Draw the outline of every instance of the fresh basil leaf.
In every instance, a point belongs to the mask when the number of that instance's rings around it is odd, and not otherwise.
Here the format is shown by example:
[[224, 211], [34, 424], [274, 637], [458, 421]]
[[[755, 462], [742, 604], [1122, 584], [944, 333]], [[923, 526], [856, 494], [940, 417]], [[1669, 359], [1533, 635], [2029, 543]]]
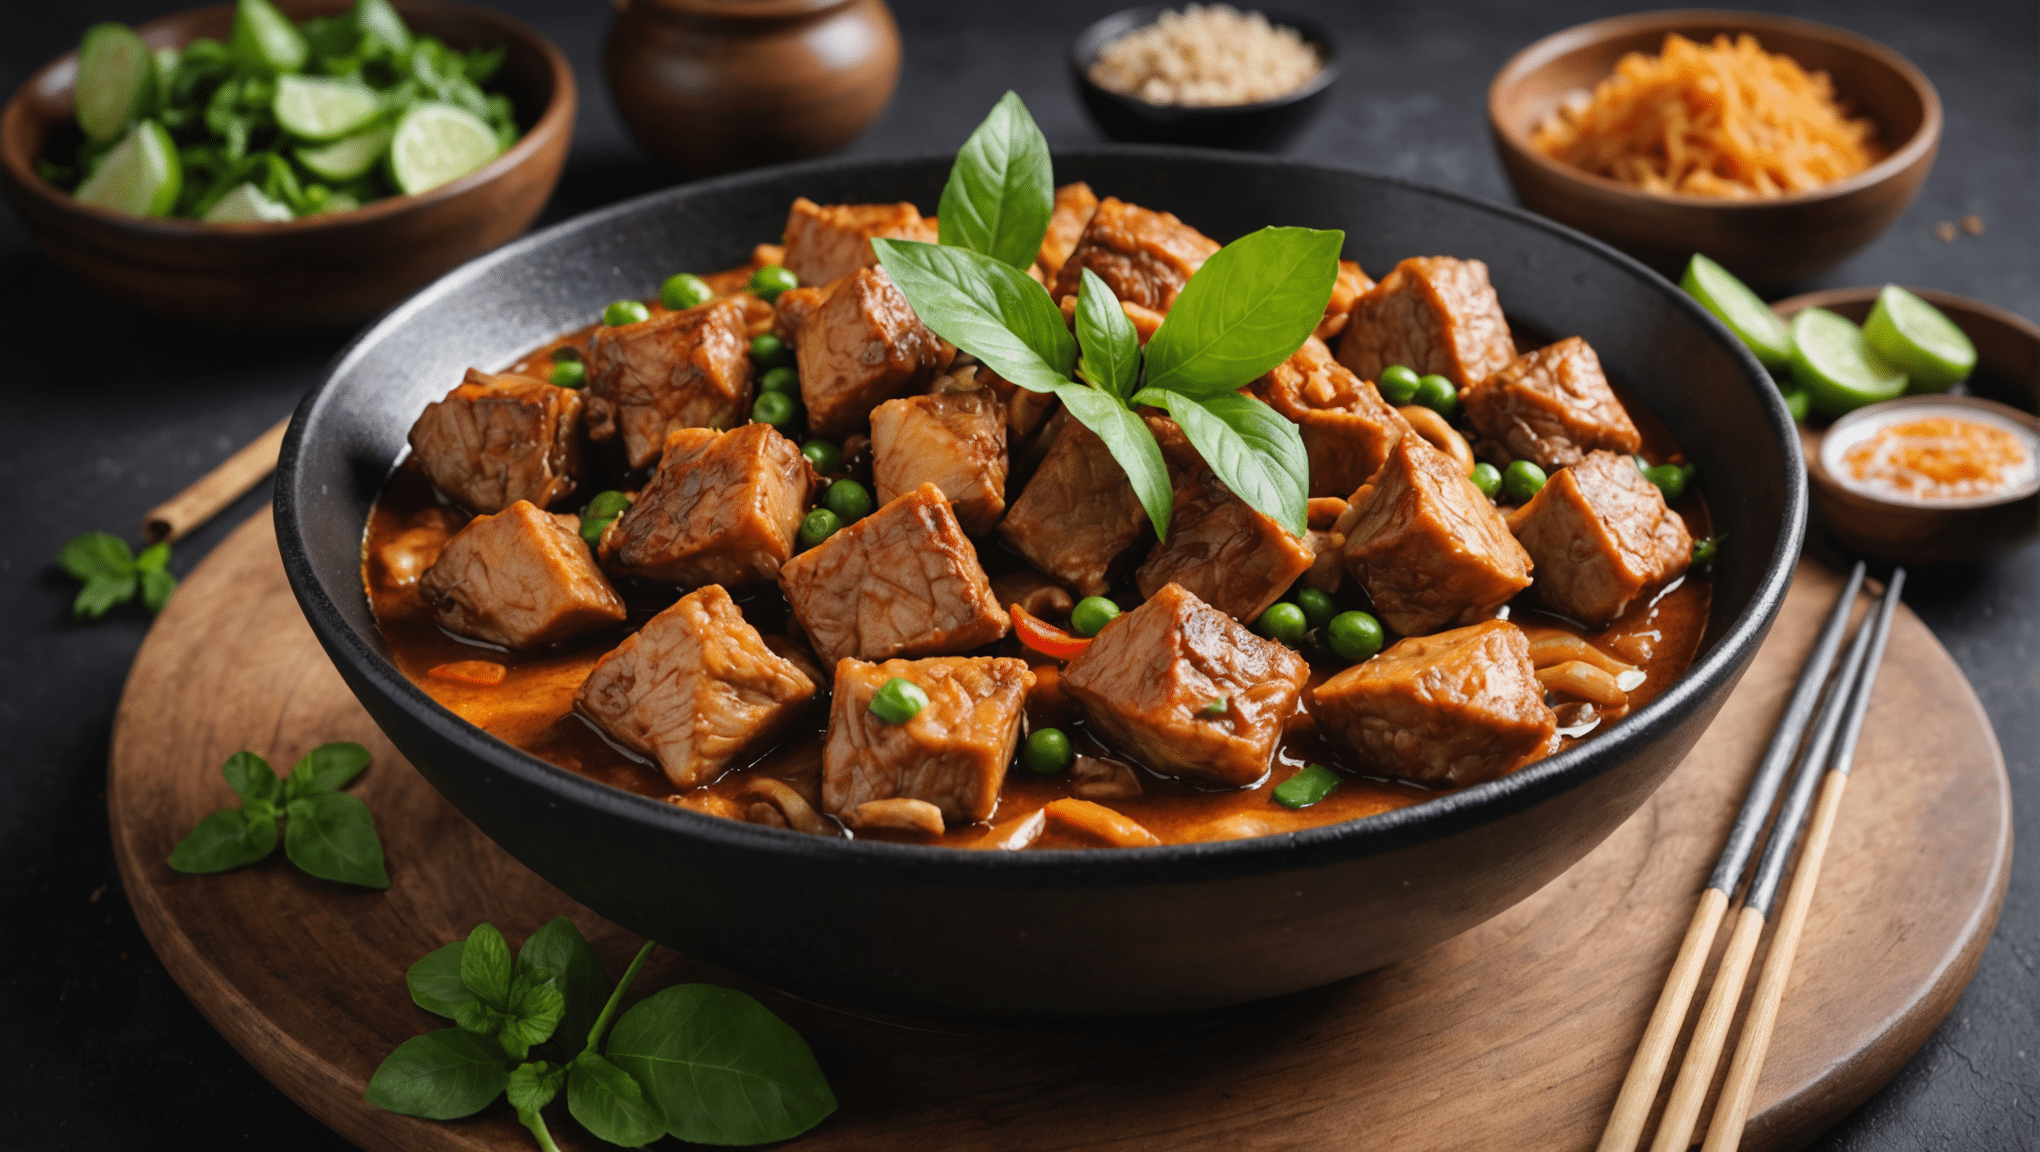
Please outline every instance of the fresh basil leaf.
[[290, 818], [285, 829], [285, 851], [290, 860], [303, 870], [320, 878], [368, 887], [388, 888], [390, 884], [383, 852], [371, 813], [363, 802], [350, 794], [334, 792], [310, 795], [291, 801], [286, 810]]
[[1241, 388], [1293, 355], [1321, 320], [1337, 278], [1342, 231], [1269, 227], [1243, 237], [1215, 252], [1185, 285], [1145, 349], [1148, 385], [1199, 398]]
[[550, 1103], [556, 1096], [566, 1080], [567, 1068], [550, 1066], [546, 1061], [526, 1063], [511, 1071], [506, 1084], [506, 1096], [512, 1107], [520, 1112], [536, 1112]]
[[500, 1031], [507, 1018], [506, 1014], [490, 1007], [478, 999], [454, 1003], [453, 1019], [462, 1030], [482, 1036], [493, 1037]]
[[565, 917], [555, 918], [526, 940], [517, 956], [516, 968], [551, 977], [565, 999], [565, 1009], [553, 1038], [573, 1052], [585, 1046], [587, 1035], [610, 993], [610, 983], [594, 950], [576, 926]]
[[642, 1147], [667, 1133], [666, 1119], [646, 1096], [639, 1083], [620, 1067], [591, 1050], [573, 1059], [566, 1089], [569, 1112], [595, 1136], [610, 1143], [626, 1147]]
[[1307, 520], [1308, 460], [1297, 426], [1257, 399], [1233, 391], [1196, 399], [1152, 386], [1139, 392], [1134, 401], [1166, 408], [1219, 479], [1252, 508], [1269, 516], [1293, 535], [1303, 536]]
[[616, 1023], [608, 1048], [609, 1059], [633, 1077], [665, 1119], [668, 1132], [681, 1139], [714, 1144], [753, 1144], [787, 1139], [805, 1132], [835, 1110], [837, 1102], [809, 1047], [795, 1031], [751, 997], [736, 991], [702, 983], [669, 987], [633, 1007]]
[[483, 1002], [500, 1010], [507, 1010], [513, 971], [513, 961], [506, 941], [500, 931], [486, 921], [471, 931], [463, 953], [461, 971], [463, 984]]
[[503, 1029], [507, 1046], [513, 1041], [527, 1049], [552, 1037], [564, 1013], [565, 998], [549, 976], [533, 983], [527, 976], [514, 981], [509, 1011], [510, 1019]]
[[1004, 263], [968, 250], [920, 242], [875, 238], [870, 242], [884, 268], [926, 327], [982, 361], [1008, 381], [1037, 392], [1050, 392], [1068, 379], [1076, 359], [1077, 343], [1062, 320], [1061, 312], [1040, 284]]
[[1166, 464], [1148, 424], [1116, 398], [1099, 389], [1070, 384], [1056, 391], [1071, 415], [1097, 435], [1126, 474], [1160, 539], [1166, 538], [1174, 496]]
[[1051, 158], [1046, 140], [1018, 95], [1009, 90], [959, 149], [939, 203], [938, 218], [940, 244], [974, 251], [1023, 271], [1035, 262], [1050, 222], [1054, 194]]
[[165, 570], [172, 553], [168, 541], [161, 541], [147, 547], [134, 559], [134, 569], [144, 573]]
[[1140, 375], [1141, 349], [1136, 332], [1111, 288], [1087, 268], [1082, 270], [1076, 316], [1076, 332], [1081, 350], [1080, 372], [1094, 385], [1123, 400], [1135, 391]]
[[388, 1111], [435, 1120], [448, 1120], [472, 1115], [490, 1104], [506, 1087], [508, 1076], [500, 1048], [488, 1039], [459, 1029], [447, 1029], [424, 1034], [403, 1042], [377, 1067], [363, 1096], [367, 1101]]
[[222, 772], [231, 789], [245, 802], [260, 800], [274, 801], [282, 795], [284, 788], [268, 763], [262, 757], [244, 750], [229, 757], [222, 765]]
[[145, 570], [139, 579], [144, 603], [152, 614], [159, 613], [168, 602], [177, 585], [177, 578], [166, 569]]
[[99, 619], [114, 607], [133, 599], [138, 586], [138, 579], [133, 576], [115, 578], [93, 578], [87, 581], [74, 600], [73, 614], [76, 619]]
[[358, 743], [336, 742], [318, 746], [306, 754], [293, 768], [289, 783], [295, 795], [308, 795], [316, 793], [338, 791], [354, 779], [370, 762], [370, 753]]
[[238, 807], [218, 810], [205, 818], [177, 846], [168, 858], [168, 865], [176, 871], [192, 874], [209, 874], [223, 872], [262, 860], [274, 850], [277, 840], [276, 824], [274, 818], [251, 818]]
[[109, 532], [93, 530], [74, 537], [63, 545], [58, 558], [60, 566], [69, 574], [83, 582], [97, 579], [112, 580], [134, 576], [136, 569], [135, 560], [127, 543]]
[[385, 0], [357, 0], [352, 16], [362, 35], [381, 44], [395, 54], [409, 53], [411, 47], [411, 34], [404, 21]]
[[412, 965], [406, 972], [406, 983], [415, 1005], [441, 1016], [453, 1018], [459, 1005], [479, 1002], [462, 980], [461, 965], [465, 941], [455, 941], [435, 950]]

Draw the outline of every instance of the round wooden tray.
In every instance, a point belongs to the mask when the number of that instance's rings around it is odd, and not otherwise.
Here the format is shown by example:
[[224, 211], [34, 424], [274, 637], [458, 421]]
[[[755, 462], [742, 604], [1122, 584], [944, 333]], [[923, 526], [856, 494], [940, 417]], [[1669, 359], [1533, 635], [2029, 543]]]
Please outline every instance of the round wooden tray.
[[[1646, 805], [1582, 862], [1517, 907], [1427, 953], [1374, 974], [1274, 1001], [1192, 1016], [1036, 1031], [904, 1026], [807, 1004], [662, 949], [638, 981], [640, 995], [680, 980], [722, 982], [752, 991], [809, 1039], [841, 1102], [841, 1111], [795, 1144], [801, 1148], [1178, 1148], [1239, 1146], [1584, 1149], [1593, 1147], [1757, 755], [1840, 580], [1808, 562], [1763, 650], [1699, 746]], [[108, 776], [116, 857], [139, 921], [164, 963], [210, 1021], [272, 1082], [343, 1136], [368, 1149], [529, 1149], [531, 1140], [502, 1105], [468, 1122], [429, 1123], [382, 1112], [361, 1100], [372, 1069], [401, 1040], [444, 1023], [408, 1003], [402, 975], [411, 962], [487, 919], [517, 941], [557, 914], [573, 917], [617, 974], [638, 942], [553, 889], [486, 840], [403, 762], [360, 708], [316, 644], [287, 588], [267, 515], [246, 523], [185, 581], [138, 654], [119, 710]], [[1914, 615], [1901, 611], [1758, 1094], [1746, 1147], [1795, 1148], [1837, 1121], [1898, 1070], [1953, 1006], [1988, 940], [2008, 879], [2011, 831], [2008, 780], [1988, 720], [1954, 663]], [[202, 815], [233, 800], [217, 768], [232, 751], [253, 749], [284, 770], [309, 748], [332, 739], [363, 742], [376, 758], [355, 789], [378, 817], [394, 885], [383, 894], [314, 881], [280, 860], [209, 878], [175, 874], [163, 861]], [[559, 1109], [555, 1130], [564, 1148], [602, 1148]]]

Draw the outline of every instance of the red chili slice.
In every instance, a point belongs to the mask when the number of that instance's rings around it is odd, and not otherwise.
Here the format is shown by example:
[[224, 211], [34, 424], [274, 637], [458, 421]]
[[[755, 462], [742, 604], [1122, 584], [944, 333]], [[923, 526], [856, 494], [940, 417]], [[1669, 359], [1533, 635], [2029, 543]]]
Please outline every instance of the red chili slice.
[[1017, 638], [1028, 648], [1060, 660], [1068, 660], [1084, 650], [1091, 640], [1077, 636], [1048, 624], [1016, 603], [1009, 606]]

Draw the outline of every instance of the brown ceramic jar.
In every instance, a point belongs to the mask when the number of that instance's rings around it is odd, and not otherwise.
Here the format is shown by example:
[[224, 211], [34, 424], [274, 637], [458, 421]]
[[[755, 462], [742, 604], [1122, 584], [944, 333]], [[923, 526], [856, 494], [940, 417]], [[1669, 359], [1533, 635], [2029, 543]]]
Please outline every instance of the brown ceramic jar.
[[645, 147], [692, 175], [709, 174], [817, 156], [841, 147], [863, 131], [888, 104], [899, 75], [901, 51], [896, 23], [884, 0], [614, 0], [618, 13], [607, 38], [604, 67], [612, 98], [624, 121]]

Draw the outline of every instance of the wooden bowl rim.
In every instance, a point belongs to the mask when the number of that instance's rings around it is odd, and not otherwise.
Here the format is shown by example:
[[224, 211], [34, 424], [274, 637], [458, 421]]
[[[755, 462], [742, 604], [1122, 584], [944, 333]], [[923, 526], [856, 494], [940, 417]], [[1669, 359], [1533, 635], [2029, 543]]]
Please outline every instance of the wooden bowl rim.
[[[1491, 80], [1487, 100], [1488, 121], [1497, 140], [1512, 154], [1558, 180], [1638, 202], [1731, 212], [1750, 212], [1796, 207], [1836, 199], [1892, 180], [1933, 154], [1943, 129], [1943, 113], [1937, 90], [1923, 73], [1901, 54], [1860, 34], [1811, 20], [1769, 13], [1711, 9], [1677, 9], [1614, 16], [1570, 27], [1540, 38], [1513, 55]], [[1530, 146], [1526, 137], [1506, 123], [1501, 113], [1502, 98], [1560, 54], [1626, 35], [1674, 32], [1693, 26], [1731, 25], [1761, 36], [1768, 30], [1820, 40], [1880, 62], [1903, 79], [1921, 102], [1922, 116], [1918, 128], [1905, 143], [1862, 172], [1813, 190], [1773, 198], [1738, 200], [1683, 193], [1658, 193], [1581, 170], [1547, 156]]]
[[[164, 236], [218, 236], [222, 238], [260, 240], [365, 225], [451, 199], [502, 176], [536, 158], [547, 139], [570, 126], [577, 98], [572, 69], [557, 47], [524, 22], [494, 9], [447, 0], [392, 0], [401, 13], [423, 12], [464, 18], [499, 29], [510, 39], [520, 40], [544, 59], [553, 84], [547, 107], [515, 143], [482, 168], [420, 194], [391, 196], [354, 210], [269, 223], [216, 224], [176, 217], [135, 217], [83, 203], [55, 188], [33, 167], [34, 157], [24, 157], [7, 145], [8, 134], [0, 131], [0, 164], [13, 186], [58, 212], [72, 214], [111, 227]], [[0, 125], [31, 116], [28, 96], [56, 71], [77, 66], [76, 49], [57, 57], [22, 83], [0, 111]], [[151, 47], [174, 46], [151, 41], [152, 34], [169, 38], [175, 24], [202, 16], [233, 13], [232, 5], [221, 4], [177, 11], [134, 27]]]

